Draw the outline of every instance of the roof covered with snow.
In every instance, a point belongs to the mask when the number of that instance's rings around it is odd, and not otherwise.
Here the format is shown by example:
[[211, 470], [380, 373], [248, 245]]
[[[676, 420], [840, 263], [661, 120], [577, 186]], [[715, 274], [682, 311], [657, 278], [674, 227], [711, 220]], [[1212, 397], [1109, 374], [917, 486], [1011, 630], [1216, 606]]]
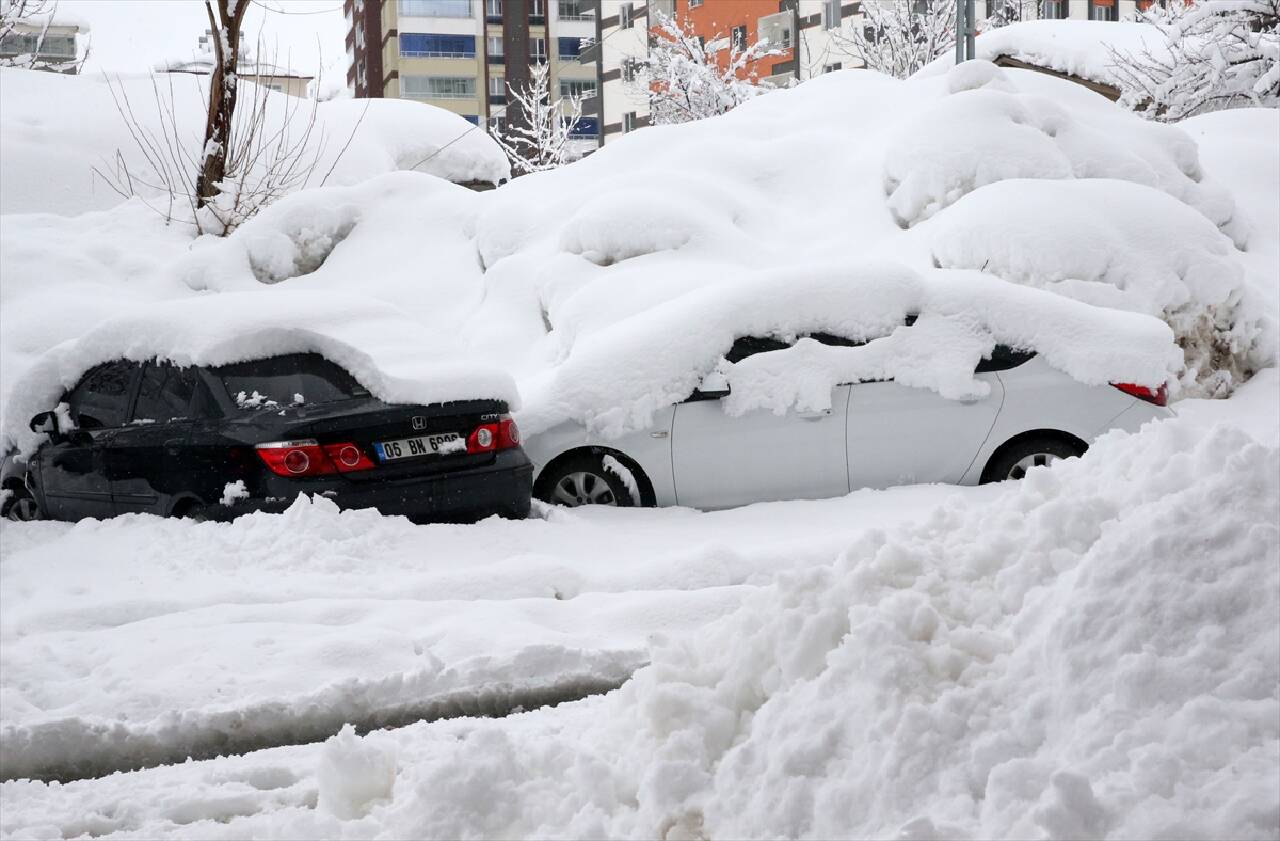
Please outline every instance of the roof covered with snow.
[[[1166, 52], [1164, 36], [1152, 25], [1142, 22], [1047, 19], [1020, 22], [981, 33], [976, 40], [977, 58], [993, 61], [1004, 57], [1086, 80], [1111, 85], [1115, 83], [1112, 52], [1139, 54], [1148, 50], [1157, 55]], [[954, 65], [954, 56], [948, 54], [940, 58], [924, 70], [924, 74], [940, 72]]]

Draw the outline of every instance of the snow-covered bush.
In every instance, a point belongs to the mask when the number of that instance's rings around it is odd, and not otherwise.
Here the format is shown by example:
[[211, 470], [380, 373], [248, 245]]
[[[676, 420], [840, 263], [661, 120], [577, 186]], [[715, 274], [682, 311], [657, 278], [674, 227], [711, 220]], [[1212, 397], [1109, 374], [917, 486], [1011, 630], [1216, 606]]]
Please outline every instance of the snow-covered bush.
[[[863, 4], [860, 9], [866, 21], [847, 35], [833, 29], [830, 36], [839, 43], [844, 51], [856, 57], [866, 68], [899, 78], [907, 78], [955, 47], [956, 7], [957, 0], [880, 0]], [[1005, 3], [999, 7], [1007, 14], [1007, 7], [1013, 7], [1013, 3]]]
[[1280, 106], [1280, 0], [1200, 0], [1194, 3], [1153, 4], [1141, 17], [1160, 31], [1167, 42], [1160, 50], [1124, 51], [1111, 48], [1115, 76], [1122, 92], [1122, 103], [1153, 119], [1174, 122], [1198, 113], [1235, 107]]
[[681, 23], [667, 16], [660, 16], [656, 34], [652, 35], [647, 56], [637, 62], [635, 82], [630, 83], [636, 91], [648, 97], [653, 124], [668, 124], [690, 122], [725, 113], [768, 89], [758, 83], [757, 61], [782, 53], [778, 46], [761, 40], [751, 44], [740, 43], [724, 32], [707, 39], [699, 36], [688, 21]]

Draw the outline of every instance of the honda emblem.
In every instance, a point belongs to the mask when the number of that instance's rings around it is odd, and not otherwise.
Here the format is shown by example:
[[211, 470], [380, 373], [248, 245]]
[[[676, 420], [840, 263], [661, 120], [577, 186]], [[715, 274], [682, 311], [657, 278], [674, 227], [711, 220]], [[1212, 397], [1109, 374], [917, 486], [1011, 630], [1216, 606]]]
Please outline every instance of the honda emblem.
[[426, 418], [422, 416], [414, 416], [412, 419], [412, 428], [419, 431], [424, 429], [426, 425]]

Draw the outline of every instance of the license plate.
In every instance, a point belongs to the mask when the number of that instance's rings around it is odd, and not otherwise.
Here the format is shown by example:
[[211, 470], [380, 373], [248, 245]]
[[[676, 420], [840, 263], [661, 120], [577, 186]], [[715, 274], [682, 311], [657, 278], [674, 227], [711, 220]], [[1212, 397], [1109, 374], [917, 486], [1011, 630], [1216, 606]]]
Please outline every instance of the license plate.
[[465, 450], [465, 443], [458, 432], [449, 432], [391, 441], [375, 442], [374, 446], [379, 458], [383, 462], [407, 458], [447, 454]]

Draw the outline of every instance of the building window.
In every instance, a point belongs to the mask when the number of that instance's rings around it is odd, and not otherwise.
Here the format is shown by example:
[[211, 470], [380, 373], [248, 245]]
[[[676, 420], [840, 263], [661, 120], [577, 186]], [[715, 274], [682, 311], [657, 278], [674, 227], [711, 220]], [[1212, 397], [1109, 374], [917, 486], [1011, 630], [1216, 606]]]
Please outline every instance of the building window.
[[474, 126], [479, 126], [479, 119], [480, 119], [478, 115], [462, 115], [465, 120], [466, 120]]
[[544, 18], [545, 16], [546, 0], [528, 0], [530, 12], [529, 11], [530, 18]]
[[622, 81], [630, 83], [635, 81], [637, 72], [637, 65], [634, 59], [627, 58], [622, 61], [620, 68]]
[[492, 62], [496, 59], [497, 63], [501, 63], [504, 56], [505, 49], [503, 40], [501, 36], [487, 36], [486, 41], [486, 51], [489, 58]]
[[582, 39], [577, 37], [560, 37], [557, 39], [558, 45], [558, 56], [563, 61], [576, 61], [581, 50], [581, 45]]
[[744, 51], [747, 47], [747, 26], [734, 26], [731, 33], [733, 47], [740, 51]]
[[476, 97], [476, 79], [467, 77], [442, 77], [407, 75], [400, 77], [402, 96], [414, 98], [449, 99], [466, 99]]
[[565, 97], [576, 96], [586, 98], [594, 97], [596, 94], [596, 87], [594, 81], [588, 80], [579, 80], [561, 79], [559, 83], [560, 96]]
[[793, 12], [787, 11], [759, 18], [757, 28], [761, 40], [767, 42], [769, 46], [784, 49], [790, 49], [792, 44]]
[[503, 0], [485, 0], [485, 14], [487, 19], [491, 21], [496, 19], [499, 23], [503, 16]]
[[649, 0], [647, 7], [649, 26], [656, 26], [660, 20], [665, 19], [673, 18], [675, 13], [675, 0]]
[[545, 37], [530, 37], [529, 42], [530, 60], [541, 63], [545, 63], [547, 59], [546, 44]]
[[634, 14], [634, 7], [632, 2], [626, 2], [621, 4], [619, 11], [619, 28], [626, 29], [632, 26]]
[[575, 137], [595, 137], [599, 135], [599, 123], [597, 118], [593, 117], [581, 117], [573, 127], [570, 132], [570, 136]]
[[842, 11], [841, 4], [842, 0], [824, 0], [823, 9], [823, 28], [828, 30], [839, 28], [842, 20]]
[[476, 54], [476, 43], [475, 36], [463, 35], [402, 33], [400, 37], [400, 56], [407, 58], [437, 57], [444, 58], [474, 58]]
[[507, 93], [505, 81], [505, 77], [501, 76], [490, 76], [488, 80], [488, 94], [491, 101], [505, 101]]
[[703, 5], [704, 0], [689, 0], [689, 8], [691, 9], [699, 7]]
[[622, 131], [625, 133], [635, 130], [636, 112], [625, 112], [622, 117]]
[[1068, 17], [1069, 12], [1067, 0], [1041, 0], [1041, 7], [1042, 17], [1048, 19], [1064, 19]]
[[591, 12], [591, 5], [590, 0], [560, 0], [557, 14], [558, 20], [593, 20], [594, 16]]
[[471, 0], [399, 0], [399, 15], [411, 17], [442, 17], [465, 18], [471, 17]]
[[823, 73], [830, 73], [838, 71], [842, 69], [842, 62], [838, 62], [826, 65], [825, 65], [823, 69]]
[[1088, 15], [1090, 20], [1105, 21], [1117, 21], [1116, 13], [1117, 11], [1115, 0], [1089, 0], [1088, 7]]

